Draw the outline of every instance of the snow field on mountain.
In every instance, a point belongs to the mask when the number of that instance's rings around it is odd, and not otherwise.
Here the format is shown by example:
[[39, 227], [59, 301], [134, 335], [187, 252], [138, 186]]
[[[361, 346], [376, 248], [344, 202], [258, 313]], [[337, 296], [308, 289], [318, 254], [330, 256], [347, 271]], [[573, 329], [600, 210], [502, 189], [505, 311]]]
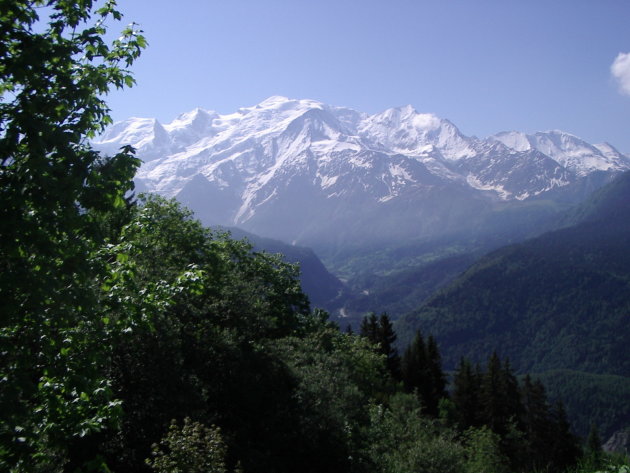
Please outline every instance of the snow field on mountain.
[[[194, 183], [193, 209], [207, 205], [208, 195], [213, 195], [213, 205], [221, 207], [219, 224], [238, 225], [246, 222], [266, 226], [255, 217], [260, 213], [268, 219], [277, 212], [301, 213], [319, 218], [329, 213], [352, 216], [349, 202], [375, 213], [379, 205], [387, 205], [388, 209], [403, 208], [410, 212], [409, 202], [415, 202], [420, 216], [431, 195], [444, 195], [445, 189], [451, 189], [453, 194], [500, 201], [523, 200], [570, 184], [596, 171], [612, 173], [630, 169], [630, 159], [608, 144], [592, 145], [571, 134], [556, 130], [529, 135], [519, 132], [503, 132], [485, 139], [465, 136], [449, 121], [431, 114], [419, 113], [410, 106], [394, 108], [372, 115], [341, 107], [330, 106], [313, 100], [296, 100], [275, 95], [257, 105], [224, 115], [200, 109], [184, 113], [168, 124], [162, 125], [154, 119], [133, 118], [114, 124], [93, 145], [107, 153], [127, 144], [137, 147], [137, 154], [144, 162], [135, 179], [142, 189], [174, 197], [185, 191], [197, 175], [205, 178]], [[360, 218], [362, 210], [357, 208], [352, 218]]]

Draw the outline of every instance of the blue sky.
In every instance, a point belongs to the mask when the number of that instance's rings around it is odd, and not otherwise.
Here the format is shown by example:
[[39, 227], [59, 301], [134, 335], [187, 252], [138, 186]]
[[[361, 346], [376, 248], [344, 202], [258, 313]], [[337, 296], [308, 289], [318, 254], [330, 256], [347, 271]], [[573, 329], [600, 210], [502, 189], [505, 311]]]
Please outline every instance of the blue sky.
[[454, 122], [464, 134], [482, 137], [504, 130], [535, 131], [561, 128], [592, 142], [607, 141], [625, 152], [630, 153], [630, 56], [621, 56], [615, 71], [618, 78], [628, 80], [626, 94], [610, 69], [618, 54], [630, 52], [630, 1], [624, 0], [379, 0], [168, 0], [118, 0], [126, 21], [140, 22], [150, 45], [133, 67], [138, 84], [132, 89], [111, 94], [109, 101], [115, 121], [131, 116], [156, 117], [164, 123], [197, 106], [226, 114], [261, 101], [272, 95], [314, 99], [375, 114], [389, 107], [411, 104], [420, 112], [430, 112]]

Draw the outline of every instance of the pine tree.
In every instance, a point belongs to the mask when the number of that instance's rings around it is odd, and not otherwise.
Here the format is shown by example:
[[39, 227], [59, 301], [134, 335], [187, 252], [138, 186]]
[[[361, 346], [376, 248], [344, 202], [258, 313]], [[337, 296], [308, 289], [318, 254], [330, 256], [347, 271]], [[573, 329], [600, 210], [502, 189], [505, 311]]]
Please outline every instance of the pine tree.
[[470, 427], [477, 427], [481, 425], [480, 416], [480, 399], [481, 377], [479, 373], [479, 366], [475, 371], [469, 360], [462, 357], [460, 363], [453, 380], [453, 388], [452, 399], [455, 404], [457, 409], [459, 426], [463, 430]]
[[371, 313], [364, 317], [361, 323], [360, 330], [360, 335], [366, 338], [371, 342], [375, 344], [378, 343], [378, 319], [375, 313]]
[[492, 431], [503, 436], [506, 432], [505, 425], [506, 421], [505, 416], [505, 407], [502, 396], [502, 370], [500, 360], [496, 352], [493, 352], [489, 360], [481, 382], [480, 397], [481, 411], [483, 418], [483, 423], [491, 428]]
[[419, 391], [426, 383], [428, 379], [425, 342], [421, 332], [417, 331], [416, 335], [412, 343], [408, 346], [403, 355], [401, 361], [401, 375], [405, 391], [410, 392]]
[[400, 358], [394, 345], [397, 338], [391, 322], [387, 313], [382, 313], [378, 318], [375, 313], [371, 313], [363, 319], [360, 329], [360, 334], [371, 342], [377, 346], [376, 352], [385, 355], [387, 368], [393, 379], [400, 380]]
[[481, 389], [481, 397], [480, 401], [484, 424], [489, 426], [493, 431], [503, 437], [515, 427], [513, 423], [520, 419], [521, 407], [519, 390], [517, 381], [508, 362], [502, 366], [501, 361], [496, 352], [489, 357], [486, 373], [482, 376]]
[[438, 406], [440, 400], [447, 397], [446, 386], [446, 379], [442, 367], [441, 356], [438, 349], [437, 342], [431, 334], [428, 338], [426, 348], [426, 354], [428, 378], [428, 383], [425, 401], [428, 415], [438, 416]]
[[387, 314], [386, 313], [382, 313], [379, 318], [378, 337], [378, 341], [380, 345], [380, 350], [387, 358], [386, 362], [388, 370], [394, 380], [399, 380], [401, 379], [400, 365], [401, 361], [397, 350], [394, 345], [397, 337]]
[[405, 350], [401, 362], [401, 376], [404, 388], [408, 392], [415, 392], [419, 398], [426, 414], [437, 417], [439, 412], [439, 401], [447, 396], [445, 388], [446, 382], [441, 366], [441, 358], [435, 339], [431, 336], [425, 341], [420, 331], [418, 331], [411, 345]]
[[521, 396], [523, 404], [523, 410], [522, 423], [525, 436], [525, 440], [523, 448], [523, 460], [533, 469], [542, 469], [547, 467], [553, 460], [554, 452], [551, 450], [553, 438], [553, 427], [546, 395], [544, 387], [540, 381], [532, 381], [530, 376], [526, 374], [521, 391]]
[[571, 431], [564, 406], [562, 402], [558, 401], [550, 410], [552, 426], [552, 437], [553, 441], [550, 449], [553, 451], [553, 463], [557, 471], [564, 471], [576, 464], [582, 455], [582, 452], [579, 444], [579, 440]]
[[598, 429], [595, 423], [591, 423], [590, 429], [585, 446], [586, 450], [586, 454], [589, 462], [593, 467], [598, 467], [601, 465], [602, 455], [602, 444]]
[[[523, 409], [518, 381], [511, 366], [509, 359], [507, 357], [503, 364], [502, 379], [503, 391], [506, 407], [506, 414], [508, 418], [515, 422], [517, 427], [521, 428], [520, 421], [522, 417]], [[544, 387], [543, 389], [543, 397], [544, 395]], [[542, 383], [539, 387], [542, 388]]]

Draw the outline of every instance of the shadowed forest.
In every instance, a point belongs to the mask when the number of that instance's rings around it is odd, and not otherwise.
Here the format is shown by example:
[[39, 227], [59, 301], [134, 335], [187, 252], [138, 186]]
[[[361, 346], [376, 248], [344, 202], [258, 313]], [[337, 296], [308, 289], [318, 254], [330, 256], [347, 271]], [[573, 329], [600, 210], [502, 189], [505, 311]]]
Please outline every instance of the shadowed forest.
[[[456, 473], [629, 471], [626, 458], [604, 454], [596, 425], [585, 440], [575, 436], [562, 403], [549, 401], [542, 381], [530, 376], [517, 377], [509, 359], [489, 349], [479, 361], [441, 351], [434, 336], [409, 325], [405, 349], [398, 351], [392, 322], [386, 313], [366, 315], [357, 333], [344, 332], [321, 310], [312, 308], [299, 283], [299, 269], [276, 254], [254, 251], [249, 243], [204, 227], [177, 201], [134, 194], [133, 177], [140, 163], [130, 146], [111, 156], [101, 156], [88, 142], [111, 122], [104, 97], [112, 89], [134, 86], [130, 68], [147, 44], [135, 23], [109, 42], [107, 28], [122, 18], [114, 2], [5, 1], [0, 12], [0, 160], [0, 470], [12, 472], [226, 472], [265, 473], [314, 472], [398, 473], [415, 472]], [[457, 357], [457, 369], [445, 374], [441, 359]]]

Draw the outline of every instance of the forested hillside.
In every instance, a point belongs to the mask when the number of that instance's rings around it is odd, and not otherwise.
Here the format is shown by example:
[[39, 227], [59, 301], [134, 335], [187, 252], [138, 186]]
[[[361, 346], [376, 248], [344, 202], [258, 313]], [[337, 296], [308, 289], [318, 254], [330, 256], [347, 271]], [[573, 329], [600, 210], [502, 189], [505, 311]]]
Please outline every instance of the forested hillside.
[[312, 306], [330, 311], [337, 309], [342, 305], [348, 296], [348, 291], [342, 282], [328, 271], [316, 254], [309, 248], [286, 244], [280, 241], [267, 238], [263, 238], [238, 228], [225, 228], [230, 234], [231, 238], [239, 240], [246, 239], [256, 251], [263, 251], [276, 254], [282, 254], [285, 261], [299, 265], [301, 287], [308, 296]]
[[[481, 259], [448, 287], [434, 296], [416, 312], [406, 316], [400, 325], [401, 333], [406, 333], [408, 339], [417, 327], [434, 334], [445, 349], [447, 367], [454, 367], [462, 355], [481, 362], [488, 350], [495, 350], [508, 358], [519, 372], [544, 372], [548, 370], [572, 370], [598, 374], [618, 375], [628, 379], [630, 368], [627, 355], [627, 344], [630, 337], [630, 253], [627, 246], [630, 235], [630, 174], [625, 173], [611, 184], [603, 188], [565, 218], [563, 224], [574, 224], [526, 242], [498, 250]], [[614, 426], [621, 427], [630, 420], [626, 417], [615, 419]]]
[[453, 355], [439, 348], [437, 338], [417, 332], [400, 357], [388, 315], [366, 317], [360, 334], [342, 333], [323, 311], [312, 310], [298, 280], [298, 267], [218, 231], [205, 228], [180, 203], [154, 196], [134, 196], [133, 176], [140, 163], [128, 145], [110, 157], [92, 150], [88, 140], [111, 122], [103, 98], [110, 89], [134, 85], [129, 68], [147, 43], [134, 23], [110, 43], [106, 25], [122, 18], [114, 2], [5, 1], [0, 12], [0, 94], [0, 369], [0, 470], [12, 473], [68, 472], [247, 473], [415, 473], [495, 473], [549, 471], [590, 473], [602, 468], [626, 471], [627, 459], [604, 456], [595, 435], [583, 448], [571, 432], [562, 406], [549, 401], [541, 384], [526, 378], [520, 383], [507, 360], [489, 351], [479, 367], [463, 359], [455, 372], [453, 394], [448, 394], [441, 360]]

